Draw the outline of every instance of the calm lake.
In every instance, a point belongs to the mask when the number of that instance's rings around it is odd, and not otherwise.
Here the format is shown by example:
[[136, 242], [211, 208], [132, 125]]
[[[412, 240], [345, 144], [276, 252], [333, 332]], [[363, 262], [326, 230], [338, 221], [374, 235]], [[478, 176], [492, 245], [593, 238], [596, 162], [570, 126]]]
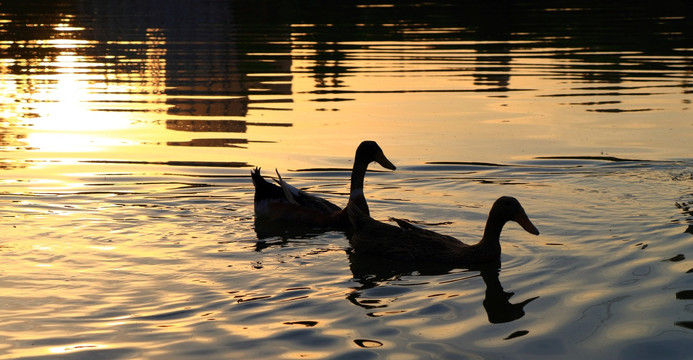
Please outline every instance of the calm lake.
[[[693, 344], [693, 22], [688, 1], [628, 2], [580, 1], [569, 4], [553, 1], [170, 1], [0, 1], [0, 230], [0, 358], [8, 359], [691, 359]], [[541, 233], [537, 238], [509, 222], [501, 237], [501, 266], [433, 272], [399, 271], [352, 253], [344, 232], [286, 231], [267, 233], [255, 226], [250, 170], [258, 165], [269, 178], [276, 168], [287, 182], [344, 206], [349, 195], [349, 178], [356, 145], [365, 139], [377, 141], [398, 170], [390, 171], [372, 164], [364, 188], [374, 219], [399, 217], [473, 244], [480, 239], [491, 203], [503, 194], [517, 197]]]

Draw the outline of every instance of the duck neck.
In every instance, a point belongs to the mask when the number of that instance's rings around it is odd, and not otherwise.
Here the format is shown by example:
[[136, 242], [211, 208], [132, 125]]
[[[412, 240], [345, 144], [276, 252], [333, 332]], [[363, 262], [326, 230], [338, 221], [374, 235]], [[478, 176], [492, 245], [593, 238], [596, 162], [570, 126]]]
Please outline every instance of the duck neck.
[[497, 219], [497, 218], [489, 214], [483, 235], [483, 236], [479, 244], [480, 247], [496, 250], [500, 253], [500, 235], [505, 222]]
[[364, 214], [369, 215], [369, 211], [367, 203], [364, 194], [363, 190], [364, 186], [364, 180], [368, 164], [366, 163], [359, 162], [355, 160], [352, 171], [351, 178], [349, 204], [353, 204], [353, 205], [358, 207]]

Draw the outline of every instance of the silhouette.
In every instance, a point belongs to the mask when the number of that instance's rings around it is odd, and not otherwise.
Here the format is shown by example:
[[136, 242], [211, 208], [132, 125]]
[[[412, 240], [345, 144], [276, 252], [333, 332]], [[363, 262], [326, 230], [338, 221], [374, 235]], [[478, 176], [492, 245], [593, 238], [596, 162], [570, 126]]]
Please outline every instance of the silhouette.
[[254, 204], [255, 217], [267, 222], [286, 223], [290, 226], [303, 226], [310, 228], [349, 229], [350, 225], [346, 208], [358, 207], [361, 212], [370, 213], [363, 192], [363, 187], [365, 175], [368, 165], [372, 162], [378, 162], [381, 166], [393, 170], [397, 169], [385, 156], [381, 148], [373, 141], [364, 141], [357, 147], [351, 177], [351, 183], [349, 200], [345, 208], [343, 209], [327, 200], [300, 190], [283, 181], [278, 172], [278, 185], [266, 181], [260, 173], [260, 169], [256, 168], [251, 174], [252, 180], [255, 187]]
[[[457, 267], [452, 265], [436, 264], [416, 265], [416, 264], [386, 259], [372, 255], [349, 252], [350, 268], [354, 277], [361, 285], [347, 296], [347, 300], [356, 305], [365, 309], [387, 308], [387, 305], [373, 299], [367, 300], [360, 299], [362, 291], [380, 286], [383, 281], [397, 279], [402, 276], [417, 274], [421, 276], [440, 275], [448, 273]], [[482, 278], [486, 286], [485, 297], [482, 304], [486, 312], [490, 323], [506, 323], [522, 318], [525, 314], [524, 307], [539, 297], [532, 297], [517, 303], [511, 303], [510, 300], [514, 293], [504, 291], [499, 279], [500, 262], [494, 262], [468, 268], [471, 274], [477, 270]]]
[[529, 219], [519, 202], [514, 198], [505, 196], [496, 200], [489, 213], [482, 239], [477, 244], [471, 245], [466, 244], [452, 237], [417, 227], [404, 220], [394, 219], [400, 227], [376, 221], [356, 207], [348, 208], [349, 218], [353, 225], [353, 234], [350, 238], [350, 243], [356, 252], [376, 255], [395, 260], [412, 262], [418, 264], [448, 264], [458, 266], [466, 266], [491, 262], [499, 260], [501, 255], [500, 234], [505, 223], [512, 220], [521, 225], [528, 232], [538, 236], [539, 232]]

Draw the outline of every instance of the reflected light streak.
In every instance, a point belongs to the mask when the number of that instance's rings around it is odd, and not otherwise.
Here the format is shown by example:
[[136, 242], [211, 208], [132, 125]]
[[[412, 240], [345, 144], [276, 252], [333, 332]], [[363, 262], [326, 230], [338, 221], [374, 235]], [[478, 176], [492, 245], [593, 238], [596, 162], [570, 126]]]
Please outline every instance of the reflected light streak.
[[57, 130], [66, 132], [75, 131], [88, 131], [122, 129], [129, 125], [130, 121], [122, 116], [115, 117], [111, 116], [104, 117], [100, 114], [97, 122], [96, 115], [90, 108], [90, 103], [97, 99], [90, 91], [90, 82], [85, 80], [90, 78], [80, 73], [86, 71], [82, 65], [83, 57], [71, 55], [62, 55], [57, 57], [53, 66], [57, 67], [54, 84], [31, 97], [40, 102], [34, 104], [37, 115], [39, 115], [34, 124], [34, 129], [46, 131]]
[[[151, 106], [161, 107], [165, 102], [160, 99], [160, 91], [165, 85], [159, 76], [150, 77], [157, 83], [144, 83], [134, 88], [115, 81], [107, 81], [111, 77], [105, 68], [107, 64], [97, 63], [84, 56], [76, 55], [74, 51], [64, 50], [53, 61], [43, 64], [52, 71], [40, 75], [30, 75], [26, 81], [41, 84], [33, 88], [34, 92], [21, 95], [28, 102], [34, 117], [25, 140], [29, 149], [45, 152], [95, 152], [102, 151], [104, 147], [130, 145], [134, 141], [124, 141], [132, 131], [133, 123], [142, 121], [143, 113], [147, 118], [158, 112], [152, 111]], [[54, 48], [74, 49], [84, 45], [85, 41], [77, 40], [56, 39], [44, 42]], [[147, 58], [147, 69], [160, 72], [164, 66], [162, 56]], [[121, 111], [123, 104], [141, 104], [144, 97], [146, 112]]]
[[[99, 44], [94, 40], [79, 38], [87, 28], [73, 24], [74, 16], [64, 13], [61, 20], [49, 26], [52, 34], [42, 34], [40, 39], [2, 41], [1, 46], [15, 46], [21, 48], [40, 48], [42, 56], [1, 60], [0, 71], [3, 75], [0, 79], [0, 101], [11, 106], [6, 106], [1, 110], [2, 119], [9, 119], [0, 125], [10, 130], [11, 135], [3, 145], [2, 150], [21, 150], [46, 153], [69, 153], [102, 152], [109, 148], [118, 147], [139, 143], [134, 137], [153, 138], [152, 134], [144, 135], [133, 128], [133, 124], [156, 122], [164, 111], [165, 65], [165, 51], [162, 47], [166, 38], [159, 29], [149, 29], [145, 43], [149, 47], [140, 69], [145, 72], [126, 73], [118, 72], [118, 64], [111, 61], [123, 62], [128, 60], [104, 57], [102, 61], [85, 53], [83, 49], [92, 48]], [[124, 75], [129, 81], [119, 81]], [[13, 152], [21, 157], [24, 152]]]
[[49, 352], [54, 353], [65, 353], [77, 351], [82, 350], [92, 350], [105, 347], [104, 345], [88, 344], [75, 344], [77, 345], [73, 345], [65, 347], [58, 347], [50, 348]]

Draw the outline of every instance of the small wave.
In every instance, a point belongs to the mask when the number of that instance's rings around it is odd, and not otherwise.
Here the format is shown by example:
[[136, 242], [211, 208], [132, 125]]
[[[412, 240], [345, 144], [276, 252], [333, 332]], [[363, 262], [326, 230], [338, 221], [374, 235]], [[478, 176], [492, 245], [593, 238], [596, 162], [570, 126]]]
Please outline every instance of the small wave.
[[627, 158], [622, 158], [611, 156], [605, 156], [600, 156], [543, 156], [535, 157], [535, 159], [548, 160], [582, 160], [599, 161], [622, 162], [647, 162], [652, 160], [637, 159]]

